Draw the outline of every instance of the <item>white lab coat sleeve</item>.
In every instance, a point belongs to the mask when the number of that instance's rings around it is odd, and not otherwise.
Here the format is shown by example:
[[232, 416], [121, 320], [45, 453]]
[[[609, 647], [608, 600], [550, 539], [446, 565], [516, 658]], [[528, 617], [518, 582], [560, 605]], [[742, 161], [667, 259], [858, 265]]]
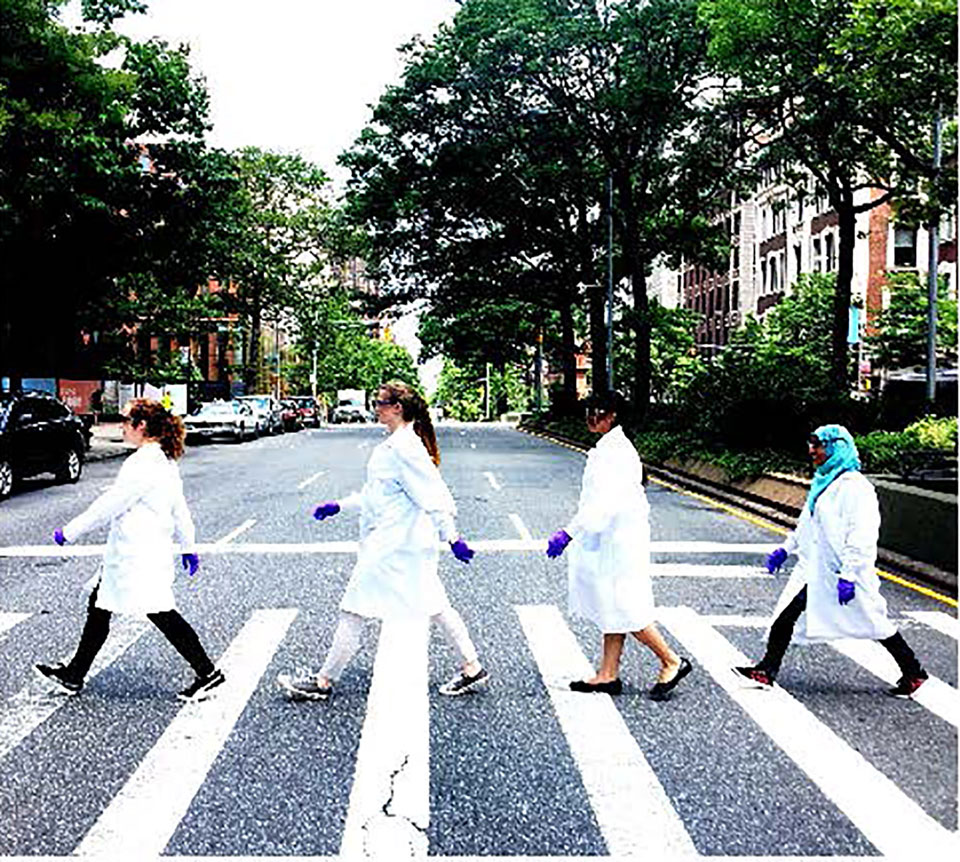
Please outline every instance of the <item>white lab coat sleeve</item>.
[[796, 554], [800, 545], [798, 536], [802, 529], [806, 529], [811, 516], [809, 508], [804, 500], [803, 508], [799, 519], [796, 528], [788, 533], [781, 546], [789, 554]]
[[109, 523], [113, 519], [129, 509], [151, 489], [152, 481], [149, 470], [125, 462], [112, 486], [102, 494], [82, 513], [70, 521], [63, 529], [63, 535], [67, 542], [74, 542], [84, 533]]
[[173, 509], [174, 531], [175, 540], [179, 543], [182, 554], [195, 553], [195, 546], [196, 536], [195, 527], [183, 493], [182, 484], [178, 478], [176, 483]]
[[359, 509], [362, 505], [364, 496], [362, 491], [354, 491], [337, 501], [342, 511], [347, 511]]
[[839, 577], [863, 585], [874, 573], [880, 525], [879, 503], [872, 487], [865, 483], [845, 483], [841, 490], [842, 495], [839, 502], [842, 531], [842, 543], [839, 549], [840, 569]]
[[582, 494], [577, 513], [564, 530], [573, 538], [582, 533], [601, 533], [605, 531], [618, 511], [623, 493], [627, 490], [622, 488], [622, 481], [614, 464], [603, 463], [597, 467], [603, 472], [592, 485], [594, 490], [588, 494]]
[[414, 445], [399, 445], [394, 447], [400, 484], [415, 504], [427, 513], [434, 525], [441, 541], [452, 542], [457, 538], [455, 523], [456, 504], [439, 471], [417, 438]]

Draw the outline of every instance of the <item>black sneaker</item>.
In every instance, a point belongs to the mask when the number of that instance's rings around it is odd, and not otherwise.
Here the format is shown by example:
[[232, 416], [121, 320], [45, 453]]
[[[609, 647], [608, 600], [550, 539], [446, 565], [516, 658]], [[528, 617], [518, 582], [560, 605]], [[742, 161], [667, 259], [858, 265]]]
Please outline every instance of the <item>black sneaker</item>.
[[920, 670], [918, 674], [912, 677], [902, 676], [895, 687], [888, 690], [889, 694], [896, 697], [911, 697], [928, 678], [928, 674], [924, 670]]
[[191, 685], [178, 693], [178, 698], [183, 701], [190, 702], [197, 702], [205, 700], [212, 696], [213, 690], [225, 682], [225, 675], [218, 669], [214, 669], [211, 673], [203, 677], [197, 677]]
[[481, 668], [475, 675], [467, 676], [462, 672], [438, 688], [439, 693], [448, 696], [457, 696], [462, 695], [486, 685], [489, 680], [489, 673], [485, 668]]
[[773, 688], [774, 681], [774, 677], [764, 670], [757, 667], [735, 667], [731, 669], [741, 683], [751, 683], [755, 687], [768, 690]]
[[83, 686], [83, 682], [75, 680], [68, 675], [66, 669], [63, 665], [51, 666], [41, 664], [37, 664], [34, 669], [43, 679], [54, 682], [62, 692], [68, 695], [75, 695], [79, 693]]
[[294, 675], [282, 674], [278, 676], [277, 683], [289, 699], [294, 701], [321, 700], [327, 699], [332, 692], [332, 686], [323, 687], [318, 684], [317, 675], [307, 670]]

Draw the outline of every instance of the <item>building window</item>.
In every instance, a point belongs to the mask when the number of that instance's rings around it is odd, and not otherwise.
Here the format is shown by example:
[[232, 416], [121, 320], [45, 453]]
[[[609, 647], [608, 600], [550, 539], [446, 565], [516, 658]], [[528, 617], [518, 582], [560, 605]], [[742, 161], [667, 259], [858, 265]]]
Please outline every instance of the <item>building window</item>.
[[731, 302], [733, 310], [739, 310], [739, 282], [735, 280], [732, 284], [732, 293]]
[[765, 258], [761, 263], [761, 292], [766, 294], [767, 290], [767, 262]]
[[795, 273], [798, 278], [802, 271], [802, 248], [800, 244], [796, 244], [794, 247], [795, 269]]
[[825, 240], [826, 271], [829, 272], [835, 271], [837, 267], [836, 256], [836, 242], [835, 237], [832, 233], [826, 235]]
[[916, 253], [917, 231], [914, 227], [896, 226], [894, 233], [894, 265], [898, 267], [916, 267]]
[[778, 283], [778, 274], [777, 261], [776, 257], [772, 257], [769, 262], [769, 273], [770, 291], [773, 293], [777, 292], [779, 286]]
[[819, 274], [822, 270], [822, 259], [821, 242], [819, 238], [814, 238], [812, 241], [812, 271]]

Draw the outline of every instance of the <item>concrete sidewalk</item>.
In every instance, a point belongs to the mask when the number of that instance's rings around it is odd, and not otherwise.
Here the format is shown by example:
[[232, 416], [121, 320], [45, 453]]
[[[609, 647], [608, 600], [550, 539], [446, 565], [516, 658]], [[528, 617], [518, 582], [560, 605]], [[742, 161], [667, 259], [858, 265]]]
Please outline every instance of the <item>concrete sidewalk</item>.
[[90, 447], [84, 458], [88, 463], [126, 456], [134, 451], [134, 447], [124, 442], [122, 438], [122, 423], [99, 423], [91, 427], [92, 433]]

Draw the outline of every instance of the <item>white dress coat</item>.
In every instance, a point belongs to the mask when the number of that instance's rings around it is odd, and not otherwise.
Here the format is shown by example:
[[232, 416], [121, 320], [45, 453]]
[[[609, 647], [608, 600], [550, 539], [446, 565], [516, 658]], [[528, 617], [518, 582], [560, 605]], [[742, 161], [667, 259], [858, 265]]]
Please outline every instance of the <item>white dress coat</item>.
[[85, 533], [106, 524], [110, 524], [106, 548], [100, 569], [86, 586], [91, 590], [99, 583], [96, 607], [137, 617], [152, 613], [175, 609], [173, 590], [175, 571], [174, 554], [194, 552], [195, 530], [184, 496], [181, 479], [175, 461], [167, 458], [158, 443], [145, 443], [125, 460], [112, 486], [99, 497], [81, 514], [69, 522], [63, 529], [65, 539], [72, 543]]
[[602, 436], [587, 456], [577, 514], [565, 529], [574, 540], [568, 547], [568, 600], [570, 613], [590, 619], [605, 633], [639, 632], [655, 620], [655, 608], [650, 573], [650, 540], [649, 507], [643, 485], [642, 466], [638, 452], [618, 425]]
[[[896, 633], [896, 626], [888, 620], [886, 603], [880, 592], [880, 580], [876, 572], [876, 562], [880, 520], [878, 499], [873, 486], [861, 473], [850, 471], [842, 474], [819, 495], [812, 515], [806, 503], [795, 530], [789, 534], [783, 546], [788, 553], [797, 553], [798, 561], [778, 602], [774, 615], [774, 620], [803, 587], [807, 586], [807, 605], [797, 624], [794, 637], [799, 642], [816, 642], [848, 637], [853, 638], [886, 639]], [[855, 598], [846, 605], [839, 605], [837, 589], [838, 577], [855, 583]]]
[[341, 611], [383, 619], [433, 616], [450, 605], [438, 573], [438, 538], [448, 542], [456, 539], [454, 519], [456, 508], [453, 498], [412, 425], [401, 425], [374, 449], [367, 465], [367, 478], [362, 490], [340, 501], [341, 509], [360, 508], [359, 543], [357, 561], [340, 604]]

